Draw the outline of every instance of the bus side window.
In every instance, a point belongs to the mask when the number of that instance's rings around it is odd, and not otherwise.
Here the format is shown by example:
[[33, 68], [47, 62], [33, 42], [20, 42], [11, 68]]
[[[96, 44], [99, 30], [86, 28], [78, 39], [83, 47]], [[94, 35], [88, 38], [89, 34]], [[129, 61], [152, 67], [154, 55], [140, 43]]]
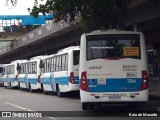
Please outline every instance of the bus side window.
[[51, 72], [55, 71], [54, 70], [54, 61], [52, 57], [51, 60], [51, 67], [50, 65], [51, 69]]
[[44, 66], [43, 68], [42, 66], [42, 71], [45, 72], [46, 72], [46, 59], [42, 61]]
[[59, 71], [59, 57], [60, 56], [56, 57], [56, 71]]
[[62, 59], [61, 61], [62, 56], [59, 56], [59, 71], [61, 71], [62, 65]]
[[62, 55], [62, 71], [66, 70], [65, 69], [65, 55], [66, 54]]
[[40, 60], [39, 68], [44, 68], [44, 64], [42, 60]]
[[66, 54], [66, 55], [65, 59], [66, 57], [65, 62], [65, 70], [68, 70], [68, 54]]
[[17, 69], [18, 73], [21, 73], [21, 67], [19, 63], [17, 63]]
[[53, 60], [53, 64], [54, 66], [53, 71], [56, 71], [56, 57], [54, 57]]
[[5, 74], [5, 68], [3, 68], [2, 76], [3, 75]]

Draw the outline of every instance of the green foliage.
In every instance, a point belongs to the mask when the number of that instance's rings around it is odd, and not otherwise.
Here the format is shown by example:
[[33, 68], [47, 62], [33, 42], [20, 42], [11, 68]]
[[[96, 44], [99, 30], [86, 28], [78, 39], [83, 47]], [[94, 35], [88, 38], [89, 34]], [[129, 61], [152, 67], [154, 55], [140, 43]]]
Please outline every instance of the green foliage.
[[91, 31], [97, 29], [108, 29], [113, 28], [113, 29], [122, 27], [124, 22], [125, 22], [126, 17], [126, 13], [129, 1], [130, 0], [47, 0], [45, 5], [39, 5], [38, 7], [37, 0], [35, 0], [35, 4], [32, 10], [28, 9], [30, 12], [30, 14], [36, 17], [38, 17], [38, 14], [41, 13], [45, 15], [52, 11], [55, 19], [55, 21], [59, 21], [63, 19], [65, 21], [72, 22], [78, 19], [79, 20], [79, 24], [84, 31]]

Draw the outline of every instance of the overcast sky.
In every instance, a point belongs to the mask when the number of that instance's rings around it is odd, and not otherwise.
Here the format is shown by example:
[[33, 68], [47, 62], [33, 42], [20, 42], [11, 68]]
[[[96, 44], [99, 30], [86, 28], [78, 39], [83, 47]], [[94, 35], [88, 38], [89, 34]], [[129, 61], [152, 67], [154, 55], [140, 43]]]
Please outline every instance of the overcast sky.
[[[6, 0], [0, 0], [0, 15], [29, 15], [29, 11], [28, 13], [27, 8], [31, 7], [32, 8], [34, 4], [34, 0], [18, 0], [18, 2], [16, 6], [15, 7], [10, 4], [9, 6], [6, 6]], [[39, 4], [40, 3], [44, 4], [46, 0], [45, 0], [42, 2], [39, 0]]]

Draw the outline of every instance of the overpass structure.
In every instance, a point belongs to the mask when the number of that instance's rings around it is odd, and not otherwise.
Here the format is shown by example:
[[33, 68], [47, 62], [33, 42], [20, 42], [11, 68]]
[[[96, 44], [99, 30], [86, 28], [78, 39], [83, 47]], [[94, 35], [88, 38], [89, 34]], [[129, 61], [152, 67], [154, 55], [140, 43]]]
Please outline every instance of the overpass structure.
[[12, 41], [10, 45], [0, 48], [0, 63], [8, 63], [14, 60], [19, 59], [29, 59], [29, 58], [37, 55], [52, 54], [56, 52], [60, 49], [68, 46], [77, 44], [80, 39], [80, 37], [82, 33], [78, 26], [77, 27], [76, 23], [68, 24], [70, 23], [60, 23], [62, 22], [56, 23], [50, 22], [18, 38], [15, 39], [17, 40]]

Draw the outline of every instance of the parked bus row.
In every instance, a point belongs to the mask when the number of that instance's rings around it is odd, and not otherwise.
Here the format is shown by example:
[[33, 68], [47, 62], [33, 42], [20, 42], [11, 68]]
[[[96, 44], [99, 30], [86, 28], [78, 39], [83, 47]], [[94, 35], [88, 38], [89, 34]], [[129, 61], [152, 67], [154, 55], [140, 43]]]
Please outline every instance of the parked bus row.
[[62, 96], [63, 93], [71, 91], [78, 91], [79, 89], [79, 83], [78, 70], [80, 47], [78, 46], [72, 46], [59, 51], [57, 52], [59, 53], [51, 55], [43, 56], [38, 56], [34, 57], [29, 60], [18, 60], [14, 61], [9, 64], [4, 65], [4, 76], [3, 74], [4, 87], [10, 87], [11, 89], [15, 87], [19, 87], [21, 89], [28, 89], [31, 93], [35, 90], [43, 90], [44, 93], [47, 94], [47, 92], [57, 92], [58, 96]]
[[82, 110], [93, 109], [95, 106], [95, 104], [104, 104], [117, 103], [121, 104], [136, 103], [144, 103], [148, 101], [148, 74], [146, 50], [145, 46], [145, 42], [143, 34], [139, 32], [127, 31], [94, 31], [94, 32], [83, 34], [80, 41], [80, 46], [74, 46], [63, 49], [59, 51], [55, 54], [48, 56], [40, 56], [32, 58], [29, 61], [25, 60], [18, 61], [14, 61], [4, 66], [5, 71], [3, 76], [4, 82], [4, 87], [10, 86], [11, 88], [17, 86], [21, 89], [27, 89], [31, 92], [36, 89], [42, 89], [45, 95], [48, 92], [56, 92], [58, 96], [62, 96], [62, 93], [73, 91], [78, 91], [80, 88], [80, 97], [82, 104]]

